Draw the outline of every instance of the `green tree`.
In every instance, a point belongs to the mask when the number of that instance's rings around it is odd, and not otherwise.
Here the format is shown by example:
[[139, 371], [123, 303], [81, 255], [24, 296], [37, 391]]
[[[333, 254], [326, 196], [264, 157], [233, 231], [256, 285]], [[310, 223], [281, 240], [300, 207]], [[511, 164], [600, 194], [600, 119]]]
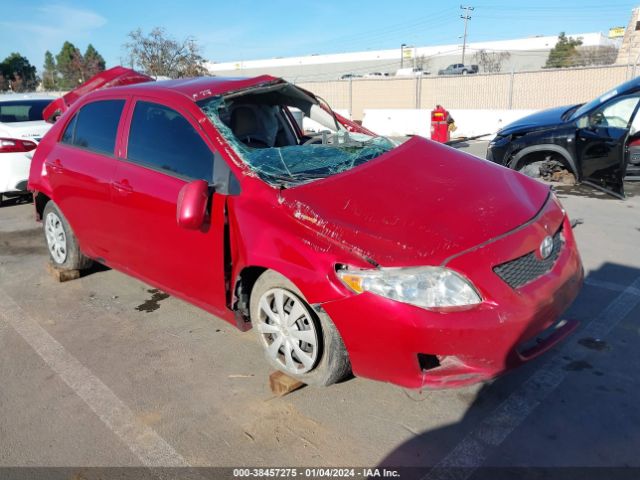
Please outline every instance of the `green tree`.
[[3, 67], [1, 68], [4, 79], [4, 84], [8, 83], [11, 89], [16, 92], [30, 91], [35, 90], [39, 80], [36, 74], [36, 68], [30, 64], [29, 60], [18, 53], [14, 52], [9, 55], [2, 63]]
[[7, 91], [9, 88], [8, 74], [8, 70], [6, 66], [4, 63], [0, 63], [0, 92]]
[[565, 68], [575, 65], [578, 54], [577, 47], [583, 44], [581, 38], [577, 38], [566, 37], [565, 32], [561, 32], [555, 47], [550, 50], [548, 58], [546, 62], [545, 68]]
[[106, 66], [106, 63], [104, 59], [93, 46], [94, 45], [89, 44], [85, 52], [84, 57], [84, 68], [85, 80], [92, 77], [98, 73], [104, 71]]
[[58, 74], [60, 74], [59, 87], [63, 90], [70, 90], [76, 87], [86, 79], [84, 73], [84, 60], [80, 51], [72, 43], [65, 41], [60, 51], [56, 57]]
[[44, 90], [47, 91], [56, 90], [58, 87], [58, 75], [57, 68], [54, 57], [51, 52], [47, 50], [45, 54], [42, 77], [42, 85]]

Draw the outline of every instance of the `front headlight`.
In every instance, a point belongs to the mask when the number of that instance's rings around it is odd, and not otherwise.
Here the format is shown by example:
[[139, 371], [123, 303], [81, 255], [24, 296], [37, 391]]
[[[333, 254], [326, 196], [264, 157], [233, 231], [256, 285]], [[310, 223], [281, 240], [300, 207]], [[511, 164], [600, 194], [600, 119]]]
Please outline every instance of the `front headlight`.
[[481, 302], [481, 298], [471, 283], [460, 275], [450, 269], [439, 267], [426, 266], [424, 267], [396, 268], [384, 268], [368, 270], [338, 270], [337, 274], [344, 284], [357, 293], [367, 291], [394, 300], [426, 308], [451, 307], [475, 305]]

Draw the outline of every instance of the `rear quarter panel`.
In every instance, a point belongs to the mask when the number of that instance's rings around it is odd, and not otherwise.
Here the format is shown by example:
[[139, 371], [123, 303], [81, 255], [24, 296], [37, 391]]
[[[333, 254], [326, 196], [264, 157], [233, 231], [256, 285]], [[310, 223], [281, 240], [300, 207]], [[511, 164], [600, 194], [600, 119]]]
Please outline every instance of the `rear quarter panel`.
[[33, 156], [31, 163], [27, 188], [33, 192], [41, 192], [51, 198], [51, 186], [46, 175], [43, 175], [43, 168], [44, 162], [56, 143], [67, 122], [73, 113], [67, 114], [62, 116], [43, 137], [37, 147]]

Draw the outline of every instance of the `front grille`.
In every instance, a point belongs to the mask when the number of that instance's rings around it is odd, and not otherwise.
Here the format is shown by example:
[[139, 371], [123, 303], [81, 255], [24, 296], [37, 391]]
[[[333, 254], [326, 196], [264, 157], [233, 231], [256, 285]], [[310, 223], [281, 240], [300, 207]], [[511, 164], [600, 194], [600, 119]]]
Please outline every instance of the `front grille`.
[[531, 252], [525, 255], [505, 263], [499, 265], [493, 268], [494, 272], [504, 281], [510, 286], [515, 289], [519, 288], [535, 280], [550, 271], [555, 263], [560, 253], [563, 243], [562, 231], [558, 231], [553, 238], [553, 248], [551, 254], [545, 259], [539, 259], [535, 252]]

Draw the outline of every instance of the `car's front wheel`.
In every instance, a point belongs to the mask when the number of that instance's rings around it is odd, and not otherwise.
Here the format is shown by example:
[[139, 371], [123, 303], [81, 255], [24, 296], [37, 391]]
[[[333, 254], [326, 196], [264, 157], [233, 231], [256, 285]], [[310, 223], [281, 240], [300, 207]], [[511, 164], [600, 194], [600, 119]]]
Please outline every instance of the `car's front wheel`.
[[64, 270], [78, 270], [85, 269], [91, 266], [92, 260], [85, 256], [80, 250], [77, 240], [66, 219], [59, 209], [53, 201], [49, 201], [44, 208], [43, 214], [44, 234], [48, 249], [51, 262], [57, 268]]
[[251, 291], [250, 312], [253, 329], [264, 350], [266, 358], [271, 366], [307, 384], [324, 386], [332, 384], [344, 378], [350, 371], [350, 364], [345, 346], [335, 326], [326, 314], [316, 312], [311, 308], [298, 288], [285, 277], [274, 271], [268, 270], [259, 277]]

